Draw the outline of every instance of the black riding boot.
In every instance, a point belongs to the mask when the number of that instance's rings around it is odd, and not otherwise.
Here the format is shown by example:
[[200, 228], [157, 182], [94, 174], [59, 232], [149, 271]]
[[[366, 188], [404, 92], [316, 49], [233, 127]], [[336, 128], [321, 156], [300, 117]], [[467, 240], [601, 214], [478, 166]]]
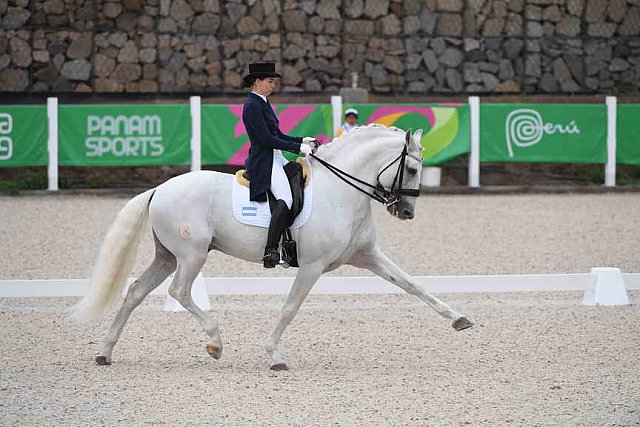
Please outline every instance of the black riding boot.
[[265, 249], [263, 260], [265, 268], [273, 268], [280, 262], [279, 244], [280, 238], [290, 219], [290, 211], [283, 200], [277, 200], [277, 201], [273, 210], [268, 233], [267, 243]]

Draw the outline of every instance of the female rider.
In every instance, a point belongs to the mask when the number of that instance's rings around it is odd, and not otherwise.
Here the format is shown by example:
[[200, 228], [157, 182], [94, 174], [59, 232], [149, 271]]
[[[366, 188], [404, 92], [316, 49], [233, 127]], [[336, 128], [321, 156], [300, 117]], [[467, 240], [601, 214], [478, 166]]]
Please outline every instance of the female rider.
[[243, 79], [243, 86], [251, 88], [243, 109], [242, 119], [251, 143], [249, 154], [245, 162], [250, 181], [250, 200], [261, 202], [267, 201], [267, 192], [271, 191], [277, 202], [272, 213], [263, 260], [264, 268], [274, 268], [280, 262], [279, 243], [280, 237], [289, 220], [292, 201], [292, 194], [283, 167], [287, 162], [280, 150], [307, 155], [312, 152], [312, 143], [316, 139], [311, 137], [293, 137], [283, 134], [279, 128], [279, 122], [267, 98], [273, 91], [276, 85], [276, 79], [281, 77], [275, 70], [275, 63], [249, 63], [249, 73]]

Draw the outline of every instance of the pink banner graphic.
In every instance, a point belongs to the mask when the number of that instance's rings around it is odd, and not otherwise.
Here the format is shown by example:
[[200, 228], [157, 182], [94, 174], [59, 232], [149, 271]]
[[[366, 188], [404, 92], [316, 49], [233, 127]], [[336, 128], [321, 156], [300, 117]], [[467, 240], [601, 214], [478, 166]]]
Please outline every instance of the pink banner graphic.
[[[282, 111], [277, 115], [280, 123], [280, 129], [285, 135], [290, 132], [308, 117], [312, 113], [317, 109], [317, 106], [305, 105], [294, 105], [284, 107]], [[234, 131], [234, 137], [237, 138], [246, 135], [246, 130], [242, 120], [243, 105], [228, 105], [229, 110], [238, 118]], [[250, 143], [247, 136], [247, 141], [243, 145], [226, 163], [230, 165], [243, 165], [249, 151]], [[326, 142], [329, 138], [324, 134], [314, 135], [320, 142]], [[278, 105], [272, 105], [274, 112], [278, 111]], [[295, 136], [313, 136], [311, 135], [292, 135]]]

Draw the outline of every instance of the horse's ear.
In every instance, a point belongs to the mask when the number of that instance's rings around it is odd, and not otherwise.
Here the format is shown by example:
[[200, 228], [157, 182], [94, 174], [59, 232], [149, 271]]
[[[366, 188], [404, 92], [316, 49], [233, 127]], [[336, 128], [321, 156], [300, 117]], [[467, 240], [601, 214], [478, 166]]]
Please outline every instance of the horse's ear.
[[421, 148], [421, 140], [423, 132], [423, 129], [418, 129], [413, 135], [413, 140], [419, 148], [420, 146]]
[[409, 129], [406, 131], [405, 138], [405, 142], [407, 146], [410, 144], [411, 140], [411, 129]]

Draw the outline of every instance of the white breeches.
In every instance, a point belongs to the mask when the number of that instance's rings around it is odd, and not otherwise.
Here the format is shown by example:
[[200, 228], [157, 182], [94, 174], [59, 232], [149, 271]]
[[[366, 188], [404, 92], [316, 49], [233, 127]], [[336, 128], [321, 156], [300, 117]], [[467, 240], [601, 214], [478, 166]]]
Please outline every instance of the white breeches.
[[285, 159], [280, 150], [274, 150], [274, 156], [272, 166], [271, 180], [270, 189], [276, 199], [280, 199], [284, 201], [289, 209], [291, 208], [293, 200], [288, 180], [283, 168], [283, 167], [288, 161]]

